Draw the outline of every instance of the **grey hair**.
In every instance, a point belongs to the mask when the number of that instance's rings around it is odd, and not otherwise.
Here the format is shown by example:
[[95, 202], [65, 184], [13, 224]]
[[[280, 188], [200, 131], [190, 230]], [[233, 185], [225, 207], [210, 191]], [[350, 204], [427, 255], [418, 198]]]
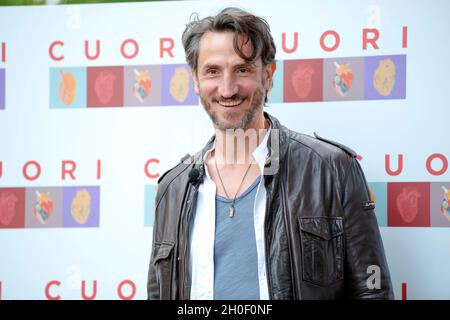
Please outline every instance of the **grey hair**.
[[[190, 22], [187, 24], [182, 36], [182, 41], [185, 52], [187, 62], [192, 70], [197, 71], [197, 67], [200, 41], [204, 33], [208, 31], [215, 32], [230, 32], [234, 33], [234, 48], [237, 54], [246, 61], [252, 62], [261, 57], [264, 67], [275, 62], [276, 47], [267, 21], [260, 17], [256, 16], [241, 9], [232, 7], [227, 7], [215, 16], [209, 16], [200, 20], [197, 13], [193, 13], [190, 18]], [[242, 48], [250, 40], [253, 49], [252, 54], [248, 56], [243, 53]], [[238, 35], [245, 35], [244, 42], [239, 42]]]

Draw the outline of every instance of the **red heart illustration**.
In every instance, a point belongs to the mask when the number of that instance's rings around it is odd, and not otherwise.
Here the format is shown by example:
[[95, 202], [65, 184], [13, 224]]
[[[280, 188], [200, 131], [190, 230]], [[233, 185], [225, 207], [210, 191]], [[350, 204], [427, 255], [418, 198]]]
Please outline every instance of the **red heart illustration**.
[[0, 196], [0, 223], [4, 225], [9, 225], [12, 221], [15, 216], [16, 212], [16, 204], [18, 200], [17, 196], [11, 193], [6, 192], [2, 192]]
[[95, 80], [94, 86], [97, 96], [102, 104], [106, 104], [112, 99], [114, 92], [113, 87], [114, 89], [114, 82], [116, 79], [115, 75], [110, 71], [106, 70], [107, 71], [102, 71], [98, 77]]
[[419, 198], [421, 197], [421, 193], [414, 188], [406, 187], [408, 188], [403, 188], [401, 193], [397, 196], [396, 201], [397, 208], [403, 220], [408, 223], [412, 222], [418, 214], [419, 210]]
[[298, 65], [296, 69], [293, 73], [291, 77], [291, 83], [293, 87], [295, 92], [299, 98], [305, 98], [309, 95], [312, 90], [313, 83], [312, 82], [312, 78], [314, 73], [314, 69], [309, 65]]

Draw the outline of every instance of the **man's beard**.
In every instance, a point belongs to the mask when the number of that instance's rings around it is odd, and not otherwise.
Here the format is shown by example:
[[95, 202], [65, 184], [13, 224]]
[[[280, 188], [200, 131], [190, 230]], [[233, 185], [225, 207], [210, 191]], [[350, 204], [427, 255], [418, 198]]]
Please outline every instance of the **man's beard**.
[[[200, 92], [200, 98], [201, 102], [216, 128], [221, 130], [234, 129], [243, 129], [243, 130], [247, 129], [250, 123], [254, 120], [256, 115], [260, 112], [263, 106], [263, 102], [265, 98], [263, 91], [259, 87], [255, 92], [253, 98], [251, 106], [249, 110], [245, 111], [241, 119], [238, 123], [234, 124], [230, 124], [225, 120], [232, 120], [236, 116], [232, 113], [226, 113], [224, 121], [221, 121], [216, 113], [212, 110], [212, 106], [211, 106]], [[244, 97], [236, 95], [230, 98], [230, 99], [235, 101], [243, 99]], [[212, 103], [217, 103], [222, 99], [220, 98], [218, 99], [214, 98]]]

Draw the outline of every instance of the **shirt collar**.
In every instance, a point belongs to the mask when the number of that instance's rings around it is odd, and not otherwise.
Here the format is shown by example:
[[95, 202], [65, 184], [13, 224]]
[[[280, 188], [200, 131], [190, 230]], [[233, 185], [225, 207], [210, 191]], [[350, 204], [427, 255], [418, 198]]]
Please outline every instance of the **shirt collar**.
[[271, 125], [270, 125], [262, 141], [254, 151], [253, 156], [255, 160], [258, 164], [262, 175], [264, 168], [267, 156], [268, 157], [269, 152], [267, 142], [268, 144], [268, 139], [270, 135], [271, 127]]
[[[253, 152], [252, 154], [260, 169], [261, 174], [263, 173], [266, 160], [267, 157], [269, 152], [267, 142], [268, 144], [268, 139], [270, 135], [272, 127], [269, 121], [269, 127], [262, 141], [261, 142]], [[206, 158], [210, 152], [212, 152], [215, 148], [216, 140], [214, 140], [214, 142], [211, 148], [206, 151], [203, 156], [203, 163], [205, 163]], [[206, 167], [205, 165], [205, 172], [207, 177], [210, 178], [210, 176], [207, 165]]]

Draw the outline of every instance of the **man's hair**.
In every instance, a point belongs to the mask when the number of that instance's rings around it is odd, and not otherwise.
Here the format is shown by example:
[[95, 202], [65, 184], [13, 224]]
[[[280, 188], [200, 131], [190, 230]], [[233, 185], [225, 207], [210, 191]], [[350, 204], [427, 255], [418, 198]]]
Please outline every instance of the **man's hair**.
[[[275, 59], [276, 48], [270, 30], [268, 23], [263, 19], [238, 8], [229, 7], [224, 9], [215, 16], [210, 16], [199, 20], [198, 15], [194, 14], [191, 17], [191, 21], [187, 24], [182, 36], [182, 41], [186, 56], [186, 60], [189, 66], [196, 72], [199, 53], [199, 47], [200, 41], [205, 32], [209, 31], [214, 32], [232, 32], [234, 35], [234, 49], [239, 56], [249, 62], [253, 62], [261, 56], [263, 67], [273, 63]], [[252, 53], [249, 57], [243, 53], [242, 48], [250, 40], [253, 49]], [[244, 42], [239, 42], [239, 35], [244, 36]]]

